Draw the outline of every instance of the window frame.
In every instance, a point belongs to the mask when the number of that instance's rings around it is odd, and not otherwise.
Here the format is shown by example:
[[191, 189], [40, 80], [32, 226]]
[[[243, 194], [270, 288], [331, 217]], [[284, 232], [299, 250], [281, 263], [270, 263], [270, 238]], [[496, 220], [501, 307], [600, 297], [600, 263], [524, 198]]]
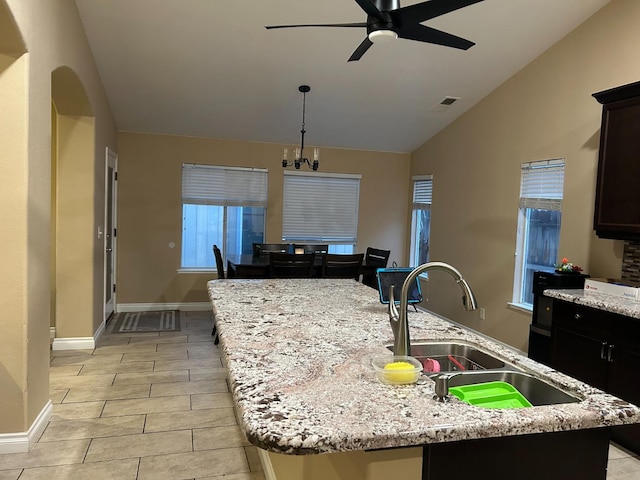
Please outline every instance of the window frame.
[[[517, 221], [516, 249], [514, 255], [515, 260], [513, 286], [511, 305], [530, 311], [534, 306], [525, 301], [526, 293], [524, 289], [527, 283], [524, 277], [526, 264], [528, 256], [528, 241], [531, 225], [531, 215], [534, 210], [556, 211], [560, 212], [557, 243], [559, 247], [562, 218], [562, 204], [564, 188], [564, 178], [566, 163], [564, 158], [556, 158], [542, 161], [526, 162], [521, 166], [519, 203]], [[549, 266], [548, 270], [553, 272], [553, 267]]]
[[[351, 245], [356, 250], [359, 216], [360, 186], [362, 175], [356, 174], [318, 173], [291, 171], [284, 171], [283, 188], [283, 208], [282, 241], [287, 243], [328, 244], [331, 254], [339, 248], [340, 253], [345, 253], [343, 246]], [[340, 212], [339, 222], [335, 215], [336, 210]], [[313, 215], [321, 215], [316, 219]], [[345, 204], [350, 207], [345, 210]]]
[[222, 240], [218, 246], [224, 259], [227, 253], [227, 240], [229, 215], [228, 208], [239, 207], [263, 208], [263, 242], [266, 235], [267, 208], [268, 190], [268, 169], [245, 167], [238, 167], [204, 164], [183, 163], [181, 171], [182, 176], [181, 197], [181, 212], [180, 261], [179, 272], [217, 272], [216, 262], [213, 256], [212, 245], [208, 246], [207, 255], [207, 265], [197, 266], [184, 266], [184, 255], [183, 248], [185, 240], [185, 205], [204, 205], [222, 208], [222, 229], [220, 233]]
[[[423, 211], [428, 210], [431, 215], [431, 211], [433, 200], [433, 175], [417, 175], [412, 177], [413, 186], [412, 197], [410, 251], [410, 260], [409, 264], [412, 268], [418, 266], [417, 237], [419, 234], [417, 226], [418, 221], [417, 216], [417, 211]], [[429, 231], [427, 237], [430, 245], [431, 216], [430, 218]], [[423, 188], [417, 189], [420, 183], [424, 183]], [[427, 273], [420, 275], [426, 278]], [[427, 253], [427, 261], [429, 261], [429, 253]]]

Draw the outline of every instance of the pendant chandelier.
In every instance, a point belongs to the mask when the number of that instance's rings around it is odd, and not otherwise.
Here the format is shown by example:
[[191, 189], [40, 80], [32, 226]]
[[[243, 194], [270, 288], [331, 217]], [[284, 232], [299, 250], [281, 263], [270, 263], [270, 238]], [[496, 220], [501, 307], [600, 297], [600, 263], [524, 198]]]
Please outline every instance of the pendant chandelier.
[[301, 139], [300, 146], [293, 149], [293, 159], [289, 161], [288, 154], [288, 148], [284, 148], [282, 167], [285, 168], [292, 165], [299, 170], [304, 163], [309, 168], [317, 172], [319, 165], [319, 148], [313, 148], [313, 160], [311, 161], [304, 156], [304, 139], [306, 131], [305, 128], [305, 117], [306, 95], [310, 90], [310, 86], [306, 85], [302, 85], [297, 88], [303, 95], [302, 124], [301, 131]]

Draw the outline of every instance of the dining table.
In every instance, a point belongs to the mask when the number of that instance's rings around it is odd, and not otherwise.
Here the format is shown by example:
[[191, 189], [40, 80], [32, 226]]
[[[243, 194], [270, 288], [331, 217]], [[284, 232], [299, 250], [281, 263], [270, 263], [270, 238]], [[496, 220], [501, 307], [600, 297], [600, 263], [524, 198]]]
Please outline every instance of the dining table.
[[[229, 254], [226, 256], [227, 262], [227, 278], [241, 278], [237, 273], [238, 269], [243, 267], [252, 269], [255, 272], [259, 267], [264, 267], [264, 278], [269, 278], [269, 273], [270, 259], [269, 255], [254, 255], [249, 253], [247, 254]], [[323, 254], [316, 254], [314, 260], [314, 266], [312, 270], [312, 277], [318, 278], [322, 276]], [[380, 265], [371, 264], [367, 265], [364, 261], [361, 267], [361, 275], [375, 275], [377, 269], [380, 268]]]

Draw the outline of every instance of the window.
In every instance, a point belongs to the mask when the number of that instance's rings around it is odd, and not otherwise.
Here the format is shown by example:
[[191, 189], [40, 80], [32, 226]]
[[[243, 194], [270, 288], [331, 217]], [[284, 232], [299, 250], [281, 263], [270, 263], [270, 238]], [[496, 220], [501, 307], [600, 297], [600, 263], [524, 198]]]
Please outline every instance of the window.
[[357, 240], [360, 175], [322, 174], [309, 174], [301, 172], [284, 172], [283, 213], [283, 241], [294, 243], [316, 243], [329, 244], [329, 253], [353, 253]]
[[410, 266], [414, 267], [420, 265], [429, 261], [430, 220], [431, 210], [433, 177], [429, 175], [427, 176], [419, 176], [413, 177], [413, 200], [412, 215]]
[[214, 243], [222, 250], [223, 259], [228, 254], [252, 253], [252, 243], [264, 241], [265, 213], [267, 201], [267, 171], [260, 169], [221, 167], [202, 165], [182, 164], [182, 196], [183, 216], [181, 268], [192, 268], [215, 269], [215, 261], [212, 249]]
[[513, 302], [531, 307], [533, 302], [532, 284], [534, 271], [553, 271], [558, 258], [564, 178], [564, 159], [549, 160], [522, 164], [520, 202], [519, 207]]

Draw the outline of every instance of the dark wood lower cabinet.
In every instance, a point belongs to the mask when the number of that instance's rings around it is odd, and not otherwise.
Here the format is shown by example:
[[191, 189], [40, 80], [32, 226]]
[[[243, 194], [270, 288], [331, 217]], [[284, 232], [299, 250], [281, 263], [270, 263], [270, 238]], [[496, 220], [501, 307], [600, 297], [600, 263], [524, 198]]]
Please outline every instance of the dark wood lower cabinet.
[[[607, 391], [613, 395], [624, 399], [636, 405], [640, 405], [640, 352], [621, 346], [612, 346], [612, 359], [614, 360], [608, 372], [608, 382]], [[611, 428], [611, 434], [612, 440], [635, 452], [640, 452], [640, 426], [636, 425]]]
[[[640, 320], [554, 299], [552, 338], [552, 357], [551, 366], [558, 370], [604, 391], [636, 405], [640, 405]], [[635, 452], [640, 454], [640, 424], [611, 428], [611, 439]]]
[[607, 388], [607, 379], [608, 363], [602, 359], [607, 353], [608, 346], [604, 338], [594, 338], [562, 328], [556, 328], [553, 334], [553, 341], [556, 346], [553, 350], [552, 359], [553, 367], [581, 381], [603, 390]]
[[585, 430], [484, 439], [429, 445], [424, 447], [422, 480], [446, 480], [466, 478], [476, 480], [514, 479], [521, 480], [605, 480], [608, 459], [609, 433], [606, 429]]

